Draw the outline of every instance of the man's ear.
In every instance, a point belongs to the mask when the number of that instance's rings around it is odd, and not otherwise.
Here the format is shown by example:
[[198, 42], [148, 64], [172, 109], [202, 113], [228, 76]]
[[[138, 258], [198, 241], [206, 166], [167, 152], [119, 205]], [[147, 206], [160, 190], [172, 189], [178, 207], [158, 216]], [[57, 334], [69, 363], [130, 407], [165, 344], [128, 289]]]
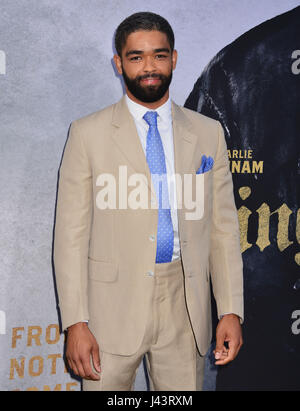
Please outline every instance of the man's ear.
[[172, 67], [174, 71], [176, 69], [178, 56], [177, 50], [173, 50], [172, 57]]
[[123, 74], [122, 67], [122, 62], [120, 56], [117, 54], [115, 54], [113, 58], [114, 60], [114, 62], [116, 66], [118, 72], [121, 76]]

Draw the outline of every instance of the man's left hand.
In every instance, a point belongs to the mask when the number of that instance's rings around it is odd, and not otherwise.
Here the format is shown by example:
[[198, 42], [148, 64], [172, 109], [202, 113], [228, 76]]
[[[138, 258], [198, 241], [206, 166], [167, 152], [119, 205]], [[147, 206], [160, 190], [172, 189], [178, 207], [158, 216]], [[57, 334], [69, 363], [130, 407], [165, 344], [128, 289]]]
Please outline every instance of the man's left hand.
[[[242, 335], [242, 331], [239, 318], [236, 314], [226, 314], [219, 322], [216, 332], [216, 348], [214, 351], [216, 361], [215, 364], [218, 365], [224, 365], [230, 362], [235, 359], [243, 343]], [[228, 343], [228, 349], [224, 344], [225, 342]]]

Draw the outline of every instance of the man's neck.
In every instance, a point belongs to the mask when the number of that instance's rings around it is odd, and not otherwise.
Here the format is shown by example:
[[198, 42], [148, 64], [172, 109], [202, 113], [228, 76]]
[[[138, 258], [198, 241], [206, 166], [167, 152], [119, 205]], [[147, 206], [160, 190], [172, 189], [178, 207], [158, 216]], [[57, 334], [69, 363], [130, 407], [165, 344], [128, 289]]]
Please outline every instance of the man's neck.
[[136, 103], [141, 105], [151, 110], [155, 110], [167, 102], [169, 98], [169, 89], [166, 93], [161, 99], [155, 102], [151, 103], [147, 103], [139, 100], [134, 96], [127, 90], [127, 95], [130, 99]]

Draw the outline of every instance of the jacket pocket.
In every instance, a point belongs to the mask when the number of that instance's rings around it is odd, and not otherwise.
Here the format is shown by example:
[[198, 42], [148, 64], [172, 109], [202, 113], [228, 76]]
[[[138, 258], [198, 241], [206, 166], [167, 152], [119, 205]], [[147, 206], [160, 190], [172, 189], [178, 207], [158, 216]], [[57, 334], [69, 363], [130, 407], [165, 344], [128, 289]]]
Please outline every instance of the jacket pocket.
[[92, 259], [89, 256], [88, 261], [89, 278], [95, 281], [104, 282], [113, 282], [117, 280], [118, 276], [118, 265], [115, 263], [108, 262], [104, 261], [99, 261]]

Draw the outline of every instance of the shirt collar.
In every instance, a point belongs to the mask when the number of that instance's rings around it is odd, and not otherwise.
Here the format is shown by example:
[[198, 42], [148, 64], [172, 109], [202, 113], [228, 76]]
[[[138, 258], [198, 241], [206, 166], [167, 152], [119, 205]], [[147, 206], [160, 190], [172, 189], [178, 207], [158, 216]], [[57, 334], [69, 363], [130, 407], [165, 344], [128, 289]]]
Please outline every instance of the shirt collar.
[[164, 121], [170, 121], [171, 119], [171, 100], [169, 96], [169, 98], [166, 102], [155, 110], [151, 110], [144, 106], [135, 102], [131, 99], [129, 98], [127, 94], [126, 93], [125, 97], [128, 108], [135, 120], [139, 121], [143, 120], [143, 117], [147, 111], [156, 111], [158, 114], [158, 119], [160, 119]]

